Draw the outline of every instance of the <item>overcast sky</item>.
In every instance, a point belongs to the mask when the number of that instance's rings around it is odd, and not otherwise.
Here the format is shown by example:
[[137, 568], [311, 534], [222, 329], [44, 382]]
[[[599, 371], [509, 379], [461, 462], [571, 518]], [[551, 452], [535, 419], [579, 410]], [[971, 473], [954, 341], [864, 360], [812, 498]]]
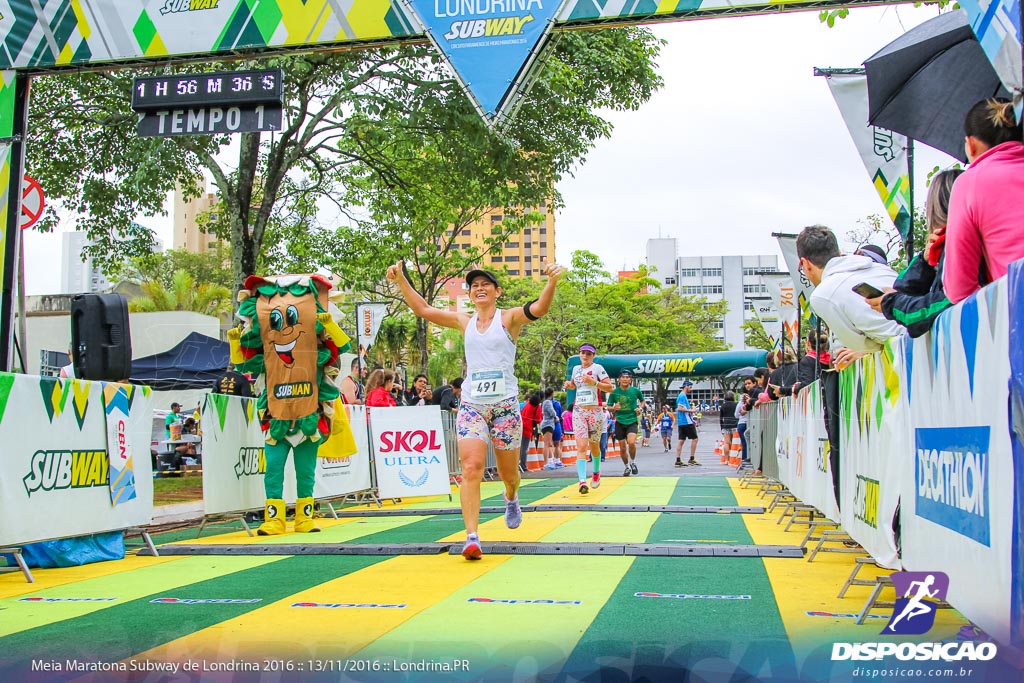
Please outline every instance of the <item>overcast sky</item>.
[[[658, 61], [665, 85], [640, 111], [609, 114], [616, 128], [610, 139], [600, 141], [574, 177], [559, 184], [566, 205], [556, 219], [557, 256], [565, 264], [575, 249], [597, 252], [609, 270], [632, 269], [645, 260], [645, 241], [659, 235], [678, 238], [679, 256], [779, 253], [772, 232], [798, 232], [804, 226], [819, 223], [834, 228], [841, 241], [860, 218], [885, 212], [851, 140], [824, 78], [813, 76], [813, 67], [855, 67], [908, 29], [936, 15], [936, 10], [904, 6], [854, 9], [832, 29], [820, 23], [816, 12], [670, 23], [653, 27], [655, 34], [667, 42]], [[955, 162], [948, 155], [917, 145], [917, 204], [923, 205], [926, 171]]]
[[[937, 13], [934, 9], [903, 5], [884, 8], [857, 8], [831, 29], [820, 23], [816, 12], [670, 23], [652, 28], [666, 43], [657, 64], [666, 86], [637, 112], [607, 113], [615, 127], [610, 139], [601, 140], [573, 176], [559, 184], [566, 206], [556, 216], [557, 259], [567, 265], [573, 250], [586, 249], [597, 253], [611, 272], [643, 263], [646, 240], [659, 235], [679, 238], [679, 256], [778, 253], [772, 232], [797, 232], [805, 225], [820, 223], [833, 227], [842, 240], [859, 219], [885, 212], [852, 143], [824, 79], [812, 75], [813, 67], [854, 67], [900, 34]], [[26, 291], [30, 294], [55, 293], [61, 288], [56, 258], [61, 249], [60, 236], [29, 233], [26, 240]], [[954, 162], [947, 156], [919, 145], [917, 196], [922, 203], [927, 170]], [[171, 222], [166, 218], [139, 221], [155, 229], [167, 248], [171, 246]]]

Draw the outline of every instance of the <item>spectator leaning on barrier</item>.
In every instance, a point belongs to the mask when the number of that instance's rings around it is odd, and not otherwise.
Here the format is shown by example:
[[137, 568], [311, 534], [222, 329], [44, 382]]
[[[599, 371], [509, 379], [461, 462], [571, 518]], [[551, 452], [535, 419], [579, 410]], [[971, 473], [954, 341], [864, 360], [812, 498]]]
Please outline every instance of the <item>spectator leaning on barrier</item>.
[[966, 156], [971, 163], [969, 169], [957, 179], [950, 195], [946, 244], [946, 257], [943, 278], [946, 297], [954, 304], [966, 298], [982, 285], [1004, 276], [1010, 263], [1024, 257], [1024, 147], [1020, 122], [1016, 122], [1012, 104], [1006, 99], [988, 99], [977, 103], [968, 113], [964, 122]]
[[940, 173], [932, 178], [926, 203], [926, 211], [929, 230], [927, 244], [923, 252], [917, 255], [896, 281], [894, 290], [887, 292], [882, 296], [868, 299], [869, 304], [888, 318], [906, 327], [911, 337], [919, 337], [930, 330], [934, 321], [941, 312], [952, 305], [945, 293], [942, 281], [942, 274], [944, 266], [944, 247], [949, 198], [954, 182], [964, 171], [957, 169], [951, 169]]
[[841, 256], [835, 235], [826, 227], [818, 225], [805, 228], [796, 239], [797, 251], [802, 269], [815, 288], [810, 299], [811, 308], [828, 326], [832, 333], [849, 351], [837, 356], [836, 362], [847, 363], [861, 355], [878, 351], [887, 339], [901, 334], [902, 328], [870, 307], [863, 298], [852, 289], [863, 282], [879, 290], [892, 287], [897, 275], [892, 269], [868, 257], [855, 255]]
[[819, 378], [821, 373], [829, 369], [831, 362], [831, 357], [829, 350], [828, 336], [824, 332], [820, 334], [813, 332], [806, 338], [806, 355], [799, 360], [798, 367], [798, 380], [799, 386], [806, 386]]
[[784, 351], [775, 350], [770, 356], [775, 356], [776, 369], [772, 371], [768, 380], [769, 392], [773, 401], [782, 396], [792, 395], [800, 387], [798, 366], [795, 353], [791, 347], [786, 346]]

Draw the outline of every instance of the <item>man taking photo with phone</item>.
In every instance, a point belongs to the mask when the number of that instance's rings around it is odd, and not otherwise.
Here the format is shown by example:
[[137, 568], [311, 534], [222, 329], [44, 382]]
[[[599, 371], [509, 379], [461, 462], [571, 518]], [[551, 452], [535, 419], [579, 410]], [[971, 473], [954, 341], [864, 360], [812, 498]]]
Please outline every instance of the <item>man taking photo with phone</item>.
[[901, 327], [870, 307], [865, 298], [853, 290], [863, 284], [882, 291], [891, 289], [897, 275], [894, 270], [872, 258], [858, 255], [841, 256], [836, 238], [831, 230], [823, 226], [811, 226], [804, 229], [797, 238], [797, 250], [801, 268], [815, 287], [810, 300], [811, 308], [828, 326], [833, 335], [846, 347], [835, 354], [836, 366], [842, 366], [863, 355], [879, 351], [886, 340], [902, 333]]

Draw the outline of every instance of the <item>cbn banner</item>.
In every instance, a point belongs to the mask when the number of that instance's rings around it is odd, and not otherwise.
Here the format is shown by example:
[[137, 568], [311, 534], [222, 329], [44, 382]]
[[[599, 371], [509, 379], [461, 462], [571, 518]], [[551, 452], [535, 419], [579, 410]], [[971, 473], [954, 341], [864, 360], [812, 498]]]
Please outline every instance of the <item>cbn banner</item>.
[[910, 202], [910, 184], [906, 136], [868, 124], [868, 104], [867, 77], [863, 74], [843, 74], [831, 73], [826, 76], [827, 82], [860, 157], [889, 217], [905, 242], [911, 229]]
[[[903, 566], [914, 571], [942, 570], [950, 576], [948, 600], [968, 618], [998, 640], [1021, 647], [1024, 643], [1020, 616], [1022, 608], [1020, 568], [1022, 560], [1020, 518], [1014, 519], [1015, 494], [1019, 500], [1022, 481], [1014, 472], [1016, 454], [1011, 444], [1009, 416], [1010, 352], [1009, 317], [1013, 317], [1018, 330], [1024, 317], [1024, 295], [1018, 277], [1012, 292], [1005, 277], [941, 314], [931, 332], [906, 345], [907, 396], [913, 439], [902, 462], [902, 536]], [[1021, 262], [1013, 266], [1019, 277]], [[1020, 348], [1019, 336], [1011, 346]]]
[[[204, 402], [202, 415], [203, 433], [203, 489], [205, 514], [210, 515], [262, 508], [265, 502], [264, 477], [266, 466], [264, 450], [264, 436], [255, 413], [255, 400], [223, 394], [208, 394]], [[347, 406], [353, 433], [358, 449], [355, 455], [336, 458], [317, 458], [316, 479], [314, 494], [315, 499], [333, 498], [370, 488], [370, 469], [365, 407]], [[293, 466], [285, 466], [284, 497], [289, 503], [295, 500], [296, 490]]]
[[413, 407], [375, 408], [370, 410], [370, 432], [374, 451], [378, 490], [381, 498], [393, 498], [450, 494], [448, 461], [439, 406], [411, 406]]
[[[106, 419], [102, 382], [0, 373], [0, 492], [0, 545], [10, 545], [103, 532], [150, 524], [153, 510], [152, 468], [148, 450], [151, 428], [152, 402], [148, 388], [136, 386], [126, 400], [123, 433], [133, 452], [134, 498], [112, 502]], [[133, 451], [142, 443], [147, 444], [146, 452], [140, 456]]]
[[897, 570], [901, 568], [893, 525], [900, 501], [901, 486], [906, 473], [906, 454], [911, 452], [907, 399], [904, 360], [904, 346], [909, 338], [900, 337], [889, 340], [881, 352], [868, 355], [840, 372], [840, 430], [842, 526], [855, 539], [884, 567]]
[[824, 413], [821, 397], [820, 382], [815, 382], [800, 390], [795, 396], [781, 398], [778, 402], [778, 420], [777, 449], [779, 478], [798, 499], [815, 507], [831, 520], [839, 520], [839, 510], [836, 501], [829, 459], [829, 445], [825, 430]]
[[150, 461], [151, 415], [143, 411], [132, 411], [131, 406], [139, 395], [150, 396], [149, 386], [135, 386], [128, 384], [104, 383], [103, 390], [109, 462], [110, 495], [114, 505], [136, 498], [136, 486], [135, 463], [142, 459]]
[[1021, 98], [1022, 88], [1022, 29], [1021, 0], [964, 0], [959, 4], [967, 13], [971, 25], [983, 50], [1006, 89], [1014, 95], [1015, 110], [1019, 121], [1024, 103]]

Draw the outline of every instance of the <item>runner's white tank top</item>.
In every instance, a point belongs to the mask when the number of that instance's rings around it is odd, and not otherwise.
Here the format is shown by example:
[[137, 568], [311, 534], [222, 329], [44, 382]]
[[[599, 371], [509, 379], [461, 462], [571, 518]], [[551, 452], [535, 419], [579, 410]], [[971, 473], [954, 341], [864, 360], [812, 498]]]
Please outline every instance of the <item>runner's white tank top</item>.
[[[464, 337], [464, 348], [467, 366], [467, 381], [464, 385], [463, 391], [467, 401], [478, 403], [497, 403], [508, 398], [518, 396], [518, 381], [514, 373], [514, 363], [517, 347], [503, 327], [501, 309], [496, 309], [490, 325], [482, 334], [477, 329], [478, 316], [475, 312], [466, 327]], [[480, 398], [473, 395], [473, 376], [476, 371], [500, 370], [504, 373], [505, 391], [499, 396]]]

